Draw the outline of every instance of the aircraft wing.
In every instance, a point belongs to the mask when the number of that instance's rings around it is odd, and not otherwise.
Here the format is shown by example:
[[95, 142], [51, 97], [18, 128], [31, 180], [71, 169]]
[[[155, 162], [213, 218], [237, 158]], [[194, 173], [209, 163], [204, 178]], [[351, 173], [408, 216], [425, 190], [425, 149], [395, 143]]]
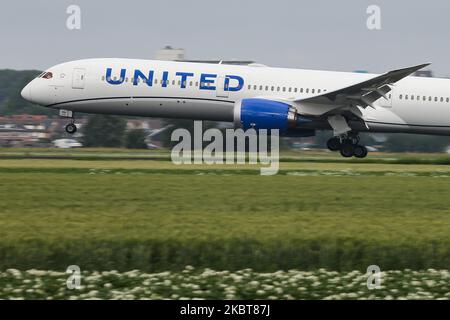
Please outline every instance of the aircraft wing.
[[400, 80], [410, 75], [416, 71], [431, 64], [427, 63], [416, 66], [391, 71], [368, 80], [346, 87], [309, 98], [293, 100], [298, 107], [301, 113], [313, 115], [322, 115], [326, 113], [330, 113], [339, 114], [340, 109], [345, 108], [350, 109], [358, 107], [366, 108], [369, 107], [375, 108], [373, 103], [382, 97], [386, 98], [386, 94], [392, 90], [391, 87]]

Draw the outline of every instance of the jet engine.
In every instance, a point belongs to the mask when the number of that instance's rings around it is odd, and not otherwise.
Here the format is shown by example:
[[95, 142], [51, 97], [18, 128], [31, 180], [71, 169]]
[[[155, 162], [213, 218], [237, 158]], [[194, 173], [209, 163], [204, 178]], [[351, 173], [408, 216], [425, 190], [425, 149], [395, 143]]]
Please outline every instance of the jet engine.
[[278, 129], [281, 135], [288, 136], [306, 137], [315, 135], [315, 130], [303, 127], [312, 120], [300, 116], [294, 107], [286, 103], [273, 100], [258, 98], [249, 98], [236, 102], [234, 109], [234, 122], [236, 127], [246, 130], [252, 128], [256, 130], [265, 129], [269, 130]]

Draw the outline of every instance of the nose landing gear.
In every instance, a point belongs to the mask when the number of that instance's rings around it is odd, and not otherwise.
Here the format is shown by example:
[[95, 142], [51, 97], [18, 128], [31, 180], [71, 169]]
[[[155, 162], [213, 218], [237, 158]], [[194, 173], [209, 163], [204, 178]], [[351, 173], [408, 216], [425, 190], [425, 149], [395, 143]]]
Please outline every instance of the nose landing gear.
[[360, 138], [356, 133], [351, 135], [347, 135], [342, 137], [333, 137], [327, 141], [327, 146], [329, 150], [334, 151], [339, 151], [342, 156], [348, 158], [353, 157], [360, 158], [364, 158], [368, 155], [368, 151], [366, 147], [359, 144]]
[[77, 126], [72, 122], [68, 124], [67, 124], [65, 128], [65, 131], [70, 134], [72, 134], [76, 133], [77, 129]]
[[71, 122], [65, 126], [65, 131], [70, 134], [72, 134], [76, 133], [77, 129], [77, 127], [75, 124], [75, 120], [73, 112], [74, 111], [61, 109], [59, 111], [59, 115], [62, 117], [67, 118], [71, 118]]

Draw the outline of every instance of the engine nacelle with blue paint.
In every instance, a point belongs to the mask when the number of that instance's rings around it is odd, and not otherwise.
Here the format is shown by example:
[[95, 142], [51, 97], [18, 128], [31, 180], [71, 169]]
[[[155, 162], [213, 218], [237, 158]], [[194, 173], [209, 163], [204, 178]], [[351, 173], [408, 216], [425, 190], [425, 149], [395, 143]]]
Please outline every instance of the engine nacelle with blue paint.
[[278, 101], [258, 98], [249, 98], [237, 102], [234, 108], [234, 122], [236, 127], [239, 127], [245, 130], [252, 128], [256, 130], [265, 129], [269, 130], [274, 129], [279, 129], [280, 135], [289, 136], [306, 137], [315, 135], [315, 131], [307, 128], [302, 128], [302, 125], [312, 121], [298, 115], [297, 110], [292, 106], [286, 103]]

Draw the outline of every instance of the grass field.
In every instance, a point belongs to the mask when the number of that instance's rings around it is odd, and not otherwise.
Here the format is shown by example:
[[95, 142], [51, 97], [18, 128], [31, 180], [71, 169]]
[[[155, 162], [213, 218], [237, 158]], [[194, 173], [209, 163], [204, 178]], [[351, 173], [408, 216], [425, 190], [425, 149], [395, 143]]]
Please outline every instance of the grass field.
[[[136, 269], [147, 272], [180, 271], [187, 265], [231, 271], [248, 268], [261, 272], [295, 269], [314, 270], [321, 268], [338, 271], [365, 270], [368, 265], [377, 264], [382, 270], [421, 269], [430, 268], [447, 269], [450, 265], [450, 169], [448, 156], [434, 155], [427, 158], [423, 155], [378, 155], [379, 163], [342, 162], [329, 154], [287, 155], [288, 161], [282, 162], [280, 175], [267, 177], [261, 176], [257, 167], [241, 166], [175, 166], [164, 160], [131, 159], [144, 152], [133, 153], [108, 150], [56, 151], [60, 159], [52, 159], [52, 150], [29, 151], [3, 149], [0, 154], [0, 270], [11, 268], [21, 269], [65, 270], [68, 265], [78, 264], [83, 270], [114, 270], [125, 271]], [[164, 153], [158, 152], [156, 156], [164, 158]]]
[[0, 159], [0, 209], [1, 219], [0, 268], [21, 268], [63, 269], [70, 264], [77, 264], [92, 270], [125, 270], [138, 269], [146, 271], [179, 270], [188, 265], [233, 270], [250, 267], [260, 271], [271, 271], [290, 268], [344, 270], [362, 269], [373, 263], [385, 269], [414, 268], [447, 268], [450, 264], [450, 168], [443, 165], [417, 165], [284, 162], [279, 176], [261, 177], [257, 168], [220, 166], [175, 166], [166, 161], [124, 160], [80, 160]]

